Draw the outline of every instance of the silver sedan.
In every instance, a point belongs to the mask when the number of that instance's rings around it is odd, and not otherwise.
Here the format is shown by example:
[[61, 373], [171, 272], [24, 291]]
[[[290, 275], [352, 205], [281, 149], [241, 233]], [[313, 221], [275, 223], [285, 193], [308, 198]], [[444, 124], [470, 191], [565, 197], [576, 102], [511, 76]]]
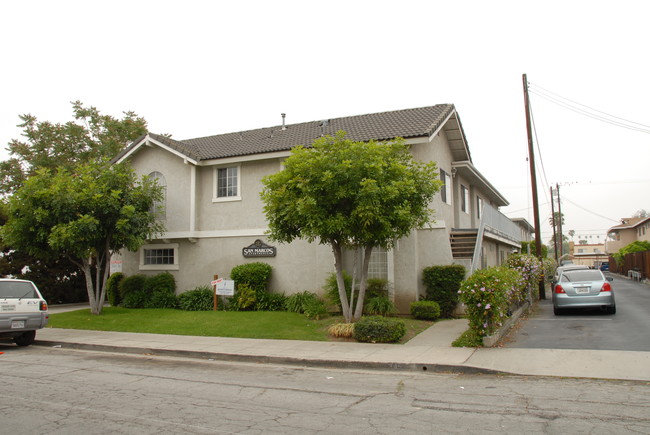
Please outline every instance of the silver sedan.
[[594, 269], [588, 269], [584, 270], [576, 269], [571, 270], [565, 270], [560, 273], [557, 281], [554, 285], [552, 295], [554, 311], [555, 315], [559, 315], [563, 309], [574, 308], [589, 308], [600, 307], [606, 310], [607, 314], [616, 314], [616, 307], [614, 293], [612, 286], [610, 283], [614, 279], [610, 277], [606, 278], [600, 270]]

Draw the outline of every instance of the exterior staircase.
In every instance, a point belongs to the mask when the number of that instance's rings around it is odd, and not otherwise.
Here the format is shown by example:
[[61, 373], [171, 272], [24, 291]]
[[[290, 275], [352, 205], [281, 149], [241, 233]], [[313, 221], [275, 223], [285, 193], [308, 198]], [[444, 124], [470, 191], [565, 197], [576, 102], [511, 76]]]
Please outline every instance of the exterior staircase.
[[453, 259], [472, 259], [473, 257], [477, 240], [477, 230], [468, 229], [466, 230], [453, 230], [450, 234], [450, 240]]

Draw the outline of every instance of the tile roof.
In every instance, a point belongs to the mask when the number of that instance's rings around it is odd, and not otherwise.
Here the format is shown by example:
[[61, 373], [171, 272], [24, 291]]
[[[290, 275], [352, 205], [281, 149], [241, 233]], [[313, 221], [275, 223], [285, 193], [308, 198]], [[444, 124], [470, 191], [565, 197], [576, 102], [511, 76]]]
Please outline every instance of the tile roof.
[[609, 229], [608, 232], [617, 230], [634, 228], [640, 224], [650, 220], [650, 217], [633, 217], [631, 218], [625, 218], [621, 219], [622, 223]]
[[[151, 137], [197, 161], [249, 155], [289, 150], [298, 144], [307, 146], [323, 135], [333, 135], [340, 130], [347, 131], [347, 138], [355, 141], [388, 140], [398, 137], [408, 138], [432, 135], [455, 110], [453, 104], [440, 104], [434, 106], [346, 117], [286, 125], [286, 130], [280, 125], [271, 127], [184, 140], [177, 140], [151, 133]], [[141, 137], [121, 153], [118, 159], [141, 141]]]

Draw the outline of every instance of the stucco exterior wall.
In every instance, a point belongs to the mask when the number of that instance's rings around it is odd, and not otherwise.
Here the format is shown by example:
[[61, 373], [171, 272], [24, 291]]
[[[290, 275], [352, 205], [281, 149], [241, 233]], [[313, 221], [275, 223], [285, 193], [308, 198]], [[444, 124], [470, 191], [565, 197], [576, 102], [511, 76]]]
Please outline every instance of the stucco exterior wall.
[[[197, 200], [197, 230], [202, 231], [234, 231], [245, 232], [252, 229], [266, 228], [267, 224], [263, 212], [263, 205], [259, 195], [262, 188], [261, 177], [280, 171], [280, 161], [276, 159], [218, 166], [208, 166], [200, 168], [200, 174], [198, 182], [201, 187]], [[214, 201], [214, 191], [216, 171], [219, 167], [239, 166], [240, 183], [240, 199], [234, 200]]]
[[[223, 237], [219, 238], [202, 238], [193, 243], [183, 239], [171, 240], [178, 245], [179, 266], [177, 270], [161, 268], [154, 271], [143, 271], [139, 269], [139, 253], [123, 252], [121, 257], [123, 261], [123, 272], [127, 275], [141, 274], [152, 275], [167, 271], [174, 276], [179, 286], [178, 293], [194, 289], [199, 286], [209, 285], [215, 274], [228, 280], [232, 268], [238, 265], [257, 261], [269, 264], [273, 269], [269, 287], [271, 291], [288, 295], [306, 290], [321, 293], [321, 289], [328, 275], [334, 271], [334, 257], [329, 247], [315, 244], [310, 245], [303, 241], [297, 241], [290, 244], [276, 245], [263, 238], [264, 242], [277, 248], [277, 255], [273, 257], [245, 258], [242, 253], [243, 248], [255, 242], [256, 237]], [[163, 248], [170, 245], [162, 242], [154, 242]]]
[[165, 202], [165, 217], [164, 221], [167, 231], [188, 231], [190, 226], [190, 196], [189, 198], [191, 175], [191, 168], [189, 164], [184, 164], [182, 159], [166, 151], [154, 146], [155, 147], [147, 147], [134, 155], [131, 159], [132, 166], [138, 175], [148, 175], [156, 171], [163, 174], [167, 186]]
[[[476, 228], [472, 223], [471, 213], [473, 208], [471, 197], [471, 183], [466, 179], [457, 174], [453, 178], [453, 195], [455, 219], [454, 220], [454, 228]], [[462, 205], [462, 191], [461, 186], [464, 186], [470, 190], [469, 201], [466, 212], [462, 211], [461, 207]]]

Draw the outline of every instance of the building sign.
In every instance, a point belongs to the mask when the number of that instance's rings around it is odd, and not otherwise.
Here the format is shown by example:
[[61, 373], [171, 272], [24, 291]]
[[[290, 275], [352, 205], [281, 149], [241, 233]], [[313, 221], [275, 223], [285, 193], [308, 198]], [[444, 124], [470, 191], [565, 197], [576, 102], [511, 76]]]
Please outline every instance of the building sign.
[[276, 256], [276, 248], [272, 246], [267, 245], [258, 239], [254, 243], [247, 247], [243, 248], [242, 252], [244, 257], [272, 257]]

